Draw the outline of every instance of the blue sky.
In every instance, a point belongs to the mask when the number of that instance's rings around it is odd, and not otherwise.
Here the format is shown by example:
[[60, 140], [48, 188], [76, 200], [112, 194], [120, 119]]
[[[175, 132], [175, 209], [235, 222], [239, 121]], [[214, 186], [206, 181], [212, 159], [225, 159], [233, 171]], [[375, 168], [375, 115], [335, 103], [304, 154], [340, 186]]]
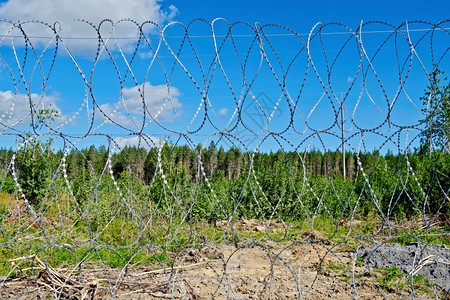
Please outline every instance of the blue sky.
[[[208, 143], [212, 140], [253, 150], [258, 146], [264, 150], [316, 148], [337, 149], [340, 144], [340, 127], [334, 123], [340, 100], [345, 97], [346, 132], [348, 149], [367, 146], [369, 150], [378, 148], [389, 136], [395, 134], [382, 149], [405, 149], [418, 131], [398, 131], [399, 127], [417, 124], [421, 118], [422, 96], [432, 64], [430, 33], [418, 44], [413, 59], [409, 60], [411, 51], [404, 35], [390, 36], [393, 27], [377, 23], [365, 25], [362, 37], [366, 57], [362, 55], [354, 37], [348, 45], [349, 31], [356, 29], [361, 22], [380, 21], [399, 26], [402, 22], [418, 20], [436, 23], [449, 17], [450, 1], [375, 1], [362, 3], [354, 1], [216, 1], [85, 1], [30, 1], [8, 0], [0, 5], [0, 17], [10, 20], [42, 20], [49, 23], [61, 21], [61, 33], [65, 46], [60, 44], [54, 65], [51, 69], [55, 45], [51, 30], [46, 26], [34, 23], [23, 26], [35, 48], [41, 65], [29, 50], [25, 53], [24, 40], [17, 28], [12, 33], [10, 24], [2, 22], [0, 29], [6, 37], [1, 41], [0, 102], [1, 124], [0, 143], [6, 146], [15, 145], [17, 133], [30, 131], [29, 98], [42, 108], [54, 107], [62, 116], [52, 125], [60, 132], [74, 136], [67, 139], [79, 147], [108, 143], [107, 135], [115, 139], [119, 146], [135, 144], [143, 137], [151, 144], [170, 136], [172, 141], [177, 141], [178, 133], [189, 133], [178, 142]], [[80, 22], [66, 23], [69, 19], [84, 18], [96, 25], [105, 18], [117, 21], [128, 16], [140, 23], [150, 19], [163, 26], [173, 22], [189, 23], [196, 18], [203, 18], [210, 22], [223, 16], [231, 23], [241, 21], [249, 24], [235, 24], [232, 29], [235, 44], [227, 37], [216, 59], [211, 24], [199, 20], [189, 26], [191, 45], [185, 40], [182, 49], [178, 54], [185, 28], [180, 24], [174, 23], [165, 29], [166, 43], [159, 44], [158, 31], [150, 25], [144, 26], [144, 32], [150, 39], [150, 45], [142, 43], [133, 57], [137, 39], [109, 39], [107, 46], [111, 51], [111, 57], [103, 50], [100, 60], [94, 60], [97, 48], [96, 32], [91, 26]], [[268, 36], [262, 40], [266, 54], [262, 57], [259, 45], [250, 46], [256, 35], [252, 27], [257, 21], [260, 25], [275, 24], [283, 25], [300, 34], [302, 40], [284, 27], [266, 26], [261, 30]], [[448, 33], [436, 32], [433, 38], [433, 52], [435, 59], [441, 57], [450, 46]], [[310, 63], [304, 45], [312, 28], [319, 23], [337, 22], [346, 25], [330, 24], [323, 29], [322, 41], [325, 55], [319, 37], [310, 42]], [[134, 37], [137, 31], [135, 23], [124, 21], [115, 26], [116, 37]], [[411, 41], [419, 41], [430, 25], [413, 23], [408, 25]], [[228, 30], [226, 21], [218, 20], [214, 24], [217, 45], [221, 45]], [[450, 59], [447, 52], [439, 65], [449, 71]], [[103, 23], [101, 32], [106, 36], [111, 29], [111, 23]], [[87, 90], [79, 69], [87, 82], [93, 81], [92, 91]], [[229, 132], [230, 139], [220, 138], [219, 132]], [[44, 135], [52, 132], [44, 127], [37, 131]], [[384, 122], [391, 108], [390, 122]], [[263, 139], [270, 132], [280, 134]], [[247, 56], [244, 73], [241, 66]], [[21, 66], [26, 54], [28, 63]], [[144, 114], [143, 99], [148, 107]], [[369, 133], [374, 129], [383, 135]], [[332, 70], [326, 69], [335, 61]], [[94, 109], [94, 99], [99, 106]], [[201, 101], [207, 94], [207, 102]], [[237, 112], [243, 114], [240, 121]]]
[[405, 20], [423, 20], [435, 22], [449, 18], [450, 2], [445, 0], [437, 0], [425, 1], [419, 0], [403, 1], [387, 0], [373, 1], [290, 1], [285, 0], [275, 1], [240, 1], [236, 0], [224, 1], [204, 1], [195, 0], [191, 1], [165, 1], [163, 5], [175, 5], [179, 11], [178, 19], [184, 22], [189, 21], [194, 18], [205, 18], [224, 17], [231, 21], [240, 21], [244, 20], [250, 23], [258, 22], [264, 24], [273, 23], [282, 24], [292, 28], [299, 32], [308, 32], [316, 22], [339, 22], [354, 28], [358, 26], [361, 20], [367, 21], [376, 20], [384, 21], [389, 23], [398, 24]]

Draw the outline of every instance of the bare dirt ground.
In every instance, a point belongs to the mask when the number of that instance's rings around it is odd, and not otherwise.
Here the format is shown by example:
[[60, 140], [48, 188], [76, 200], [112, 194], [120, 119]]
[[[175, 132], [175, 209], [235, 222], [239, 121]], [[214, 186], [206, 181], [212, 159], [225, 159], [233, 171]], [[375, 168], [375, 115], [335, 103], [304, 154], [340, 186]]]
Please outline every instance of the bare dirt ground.
[[[38, 259], [36, 276], [25, 276], [13, 279], [0, 278], [0, 299], [191, 299], [378, 299], [445, 299], [445, 288], [432, 284], [425, 283], [411, 284], [407, 276], [394, 277], [387, 280], [388, 275], [381, 269], [377, 269], [369, 266], [371, 262], [366, 263], [343, 245], [335, 245], [316, 232], [305, 231], [299, 241], [287, 243], [267, 241], [259, 242], [251, 241], [234, 244], [208, 244], [181, 250], [176, 253], [169, 253], [173, 266], [168, 266], [162, 263], [155, 263], [144, 265], [129, 265], [125, 268], [110, 268], [99, 265], [84, 264], [82, 269], [63, 270], [46, 267], [43, 262]], [[254, 231], [260, 232], [266, 229], [263, 225], [246, 220], [237, 226], [246, 231], [248, 226]]]
[[[112, 295], [116, 299], [349, 299], [353, 297], [360, 299], [410, 299], [412, 295], [412, 286], [381, 288], [376, 278], [383, 275], [362, 266], [355, 265], [350, 252], [340, 252], [331, 246], [319, 243], [293, 244], [284, 247], [278, 244], [268, 243], [248, 245], [219, 245], [190, 250], [179, 253], [179, 261], [172, 268], [155, 265], [143, 268], [117, 269], [102, 270], [98, 269], [83, 270], [80, 275], [74, 273], [70, 276], [62, 270], [43, 269], [33, 278], [19, 278], [3, 282], [0, 292], [0, 299], [110, 299]], [[425, 292], [415, 289], [414, 299], [441, 299], [445, 295], [435, 286], [433, 292]]]

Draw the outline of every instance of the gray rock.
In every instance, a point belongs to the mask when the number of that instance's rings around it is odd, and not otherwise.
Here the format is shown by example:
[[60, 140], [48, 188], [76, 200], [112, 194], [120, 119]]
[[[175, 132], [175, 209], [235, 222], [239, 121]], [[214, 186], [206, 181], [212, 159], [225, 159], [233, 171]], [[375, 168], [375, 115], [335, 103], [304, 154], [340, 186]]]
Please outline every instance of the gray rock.
[[375, 243], [370, 246], [360, 249], [357, 254], [357, 258], [363, 258], [367, 267], [372, 268], [382, 268], [397, 267], [405, 272], [409, 274], [421, 274], [431, 282], [446, 290], [450, 290], [450, 249], [440, 245], [424, 245], [417, 243], [412, 243], [405, 246], [393, 243]]

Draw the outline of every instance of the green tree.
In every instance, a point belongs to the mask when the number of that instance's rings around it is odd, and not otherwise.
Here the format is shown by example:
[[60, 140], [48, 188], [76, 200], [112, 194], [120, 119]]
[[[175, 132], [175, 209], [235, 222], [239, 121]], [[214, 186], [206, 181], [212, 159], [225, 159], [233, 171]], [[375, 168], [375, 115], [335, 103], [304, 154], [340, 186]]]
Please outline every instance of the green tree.
[[29, 125], [33, 127], [35, 134], [28, 133], [25, 138], [25, 142], [22, 149], [17, 152], [15, 164], [17, 170], [18, 182], [26, 199], [33, 205], [38, 205], [44, 199], [51, 180], [51, 173], [53, 162], [55, 156], [52, 150], [53, 139], [49, 138], [44, 141], [40, 140], [37, 132], [41, 130], [44, 126], [47, 126], [55, 121], [60, 115], [58, 111], [52, 108], [38, 110], [34, 112], [35, 116], [35, 123]]
[[[450, 204], [448, 201], [448, 192], [450, 188], [450, 169], [448, 168], [449, 160], [450, 143], [449, 139], [450, 131], [450, 83], [444, 73], [435, 66], [429, 76], [430, 84], [425, 91], [425, 95], [422, 100], [425, 107], [423, 110], [425, 117], [421, 122], [425, 127], [421, 137], [421, 144], [420, 153], [429, 153], [429, 157], [421, 157], [420, 177], [422, 186], [427, 186], [424, 207], [428, 213], [435, 214], [441, 213], [447, 216], [450, 209]], [[433, 151], [434, 148], [439, 151]]]
[[51, 143], [44, 143], [34, 138], [30, 142], [25, 145], [24, 148], [17, 153], [15, 165], [17, 169], [18, 173], [17, 175], [19, 183], [24, 195], [29, 202], [34, 205], [39, 204], [44, 197], [49, 182], [50, 174], [49, 158], [50, 154], [50, 147]]
[[443, 77], [444, 72], [435, 67], [429, 75], [430, 85], [426, 87], [425, 96], [421, 98], [425, 107], [422, 110], [426, 118], [420, 121], [425, 127], [421, 139], [422, 149], [425, 149], [431, 153], [433, 148], [449, 148], [450, 120], [450, 83], [446, 77]]

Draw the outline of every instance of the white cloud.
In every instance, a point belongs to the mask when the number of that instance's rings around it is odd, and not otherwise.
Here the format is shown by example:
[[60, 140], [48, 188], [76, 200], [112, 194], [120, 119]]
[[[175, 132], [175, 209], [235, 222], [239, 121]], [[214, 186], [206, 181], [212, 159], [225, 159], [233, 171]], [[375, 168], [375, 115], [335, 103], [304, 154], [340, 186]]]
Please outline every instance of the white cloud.
[[[71, 22], [72, 20], [83, 19], [97, 26], [106, 18], [116, 22], [123, 19], [130, 18], [140, 24], [146, 21], [152, 21], [158, 24], [162, 24], [173, 19], [178, 13], [177, 7], [170, 5], [167, 9], [163, 9], [159, 0], [102, 0], [10, 0], [0, 5], [0, 19], [5, 19], [14, 22], [18, 20], [23, 21], [39, 20], [52, 25], [57, 21], [61, 24], [60, 35], [71, 51], [76, 53], [82, 51], [91, 53], [97, 49], [97, 34], [93, 27], [85, 23], [79, 22]], [[22, 25], [28, 36], [54, 36], [50, 28], [36, 23]], [[138, 26], [131, 22], [118, 23], [115, 32], [118, 37], [137, 37], [138, 31]], [[12, 27], [10, 23], [0, 22], [0, 34], [6, 34]], [[106, 37], [111, 31], [111, 24], [105, 23], [102, 27], [101, 33]], [[46, 45], [51, 39], [35, 38], [30, 41], [36, 44]], [[124, 40], [121, 46], [125, 48], [137, 40]], [[153, 26], [144, 26], [146, 33], [152, 30]], [[20, 30], [16, 28], [11, 34], [21, 35]], [[23, 38], [15, 40], [15, 43], [23, 42]], [[94, 38], [94, 40], [74, 38], [86, 38]], [[111, 42], [111, 46], [116, 43]], [[72, 39], [63, 39], [69, 37]]]
[[161, 141], [159, 138], [152, 136], [134, 136], [130, 137], [121, 137], [117, 138], [114, 140], [117, 145], [119, 149], [120, 150], [124, 148], [125, 146], [134, 147], [139, 147], [147, 149], [147, 150], [153, 147], [160, 147]]
[[222, 116], [227, 114], [228, 110], [228, 108], [221, 108], [218, 113], [219, 116]]
[[[31, 93], [30, 97], [26, 94], [16, 93], [8, 90], [6, 91], [0, 91], [0, 123], [0, 129], [4, 130], [8, 127], [15, 127], [25, 123], [28, 126], [31, 122], [30, 98], [37, 110], [42, 109], [54, 109], [61, 115], [61, 111], [57, 104], [59, 97], [57, 94], [47, 95], [43, 96], [35, 93]], [[64, 116], [55, 121], [57, 124], [63, 122]]]
[[138, 54], [141, 59], [149, 59], [153, 58], [154, 53], [150, 51], [145, 51], [147, 52], [143, 51], [145, 52], [139, 52]]
[[166, 85], [151, 85], [148, 81], [141, 85], [123, 89], [122, 94], [123, 99], [116, 103], [104, 103], [100, 107], [104, 115], [101, 115], [104, 121], [105, 115], [118, 124], [125, 126], [131, 126], [138, 129], [142, 126], [144, 112], [143, 99], [145, 99], [145, 106], [146, 122], [150, 121], [150, 116], [159, 121], [172, 121], [180, 110], [182, 106], [178, 99], [180, 92], [175, 86], [168, 89]]
[[170, 5], [169, 8], [170, 12], [167, 16], [168, 19], [172, 19], [176, 17], [179, 13], [179, 11], [174, 5]]
[[349, 76], [348, 75], [347, 82], [348, 83], [350, 83], [354, 81], [354, 78], [353, 78]]

